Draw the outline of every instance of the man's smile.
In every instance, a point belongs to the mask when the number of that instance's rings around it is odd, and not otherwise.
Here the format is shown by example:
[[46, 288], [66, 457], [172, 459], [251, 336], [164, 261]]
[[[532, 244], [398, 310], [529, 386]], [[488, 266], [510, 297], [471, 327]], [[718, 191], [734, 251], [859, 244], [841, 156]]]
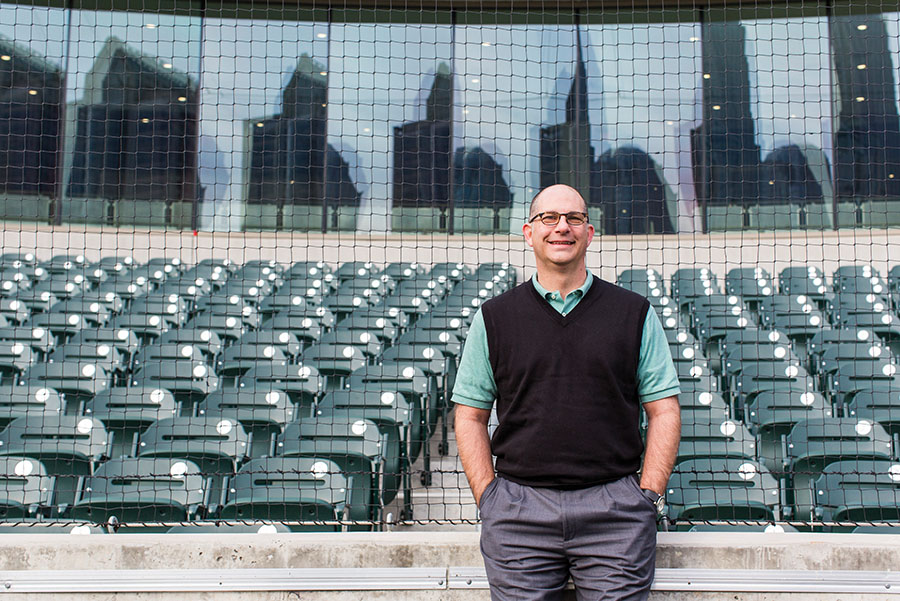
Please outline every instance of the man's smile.
[[575, 241], [550, 241], [549, 244], [558, 245], [571, 245], [575, 244]]

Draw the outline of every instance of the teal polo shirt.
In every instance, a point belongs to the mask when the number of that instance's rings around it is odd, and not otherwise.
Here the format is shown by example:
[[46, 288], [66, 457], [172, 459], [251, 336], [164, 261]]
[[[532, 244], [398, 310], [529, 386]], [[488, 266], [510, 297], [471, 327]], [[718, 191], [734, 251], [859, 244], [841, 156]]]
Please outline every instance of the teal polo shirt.
[[[496, 398], [497, 390], [489, 358], [488, 339], [480, 308], [474, 317], [468, 332], [452, 395], [452, 402], [490, 411]], [[643, 404], [680, 394], [676, 370], [669, 350], [668, 343], [663, 327], [652, 305], [647, 313], [643, 327], [637, 377], [639, 398]], [[579, 288], [562, 297], [559, 291], [548, 291], [539, 284], [536, 273], [532, 280], [534, 287], [547, 302], [562, 315], [566, 315], [578, 304], [593, 283], [593, 274], [588, 270], [585, 283]]]

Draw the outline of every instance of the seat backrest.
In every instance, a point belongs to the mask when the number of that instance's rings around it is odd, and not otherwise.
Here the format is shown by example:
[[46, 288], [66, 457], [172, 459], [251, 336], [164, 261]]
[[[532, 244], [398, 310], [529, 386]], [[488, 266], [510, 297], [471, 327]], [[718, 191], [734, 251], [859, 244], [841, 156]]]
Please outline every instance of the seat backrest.
[[786, 460], [794, 471], [803, 470], [812, 465], [814, 469], [820, 469], [829, 463], [843, 459], [856, 458], [879, 458], [890, 459], [893, 455], [893, 446], [892, 439], [881, 424], [862, 419], [850, 418], [815, 418], [797, 422], [786, 437]]
[[32, 414], [43, 415], [61, 415], [65, 408], [65, 404], [60, 394], [54, 389], [41, 386], [1, 386], [0, 391], [0, 424], [4, 425], [14, 419]]
[[280, 426], [293, 420], [297, 415], [297, 410], [286, 391], [273, 389], [264, 389], [242, 388], [240, 389], [221, 389], [208, 395], [197, 407], [198, 416], [232, 416], [246, 426], [259, 424]]
[[192, 394], [205, 395], [219, 388], [219, 378], [205, 362], [193, 360], [170, 360], [166, 361], [154, 361], [147, 363], [132, 375], [132, 385], [165, 388], [176, 394]]
[[12, 420], [0, 434], [0, 454], [28, 456], [41, 460], [50, 472], [56, 475], [79, 473], [85, 473], [90, 470], [91, 464], [105, 455], [108, 447], [108, 436], [106, 428], [99, 420], [89, 417], [69, 415], [29, 415]]
[[306, 418], [286, 424], [283, 434], [278, 436], [276, 443], [276, 453], [281, 456], [303, 455], [329, 458], [339, 465], [346, 468], [348, 460], [363, 458], [370, 462], [376, 461], [383, 451], [380, 447], [381, 438], [377, 425], [372, 421], [362, 418], [352, 418], [336, 415], [327, 415]]
[[211, 467], [229, 462], [234, 470], [249, 454], [249, 438], [241, 423], [233, 417], [204, 416], [200, 417], [178, 417], [162, 419], [150, 425], [140, 437], [138, 456], [161, 457], [180, 457], [193, 460], [205, 470]]
[[108, 428], [117, 427], [143, 427], [161, 419], [174, 417], [177, 413], [176, 401], [172, 392], [163, 388], [136, 386], [132, 387], [116, 387], [110, 388], [96, 395], [85, 404], [84, 414], [100, 419]]
[[20, 456], [6, 456], [0, 458], [0, 514], [4, 519], [34, 515], [34, 508], [42, 506], [48, 506], [51, 500], [53, 488], [53, 482], [44, 465], [36, 459]]
[[279, 390], [284, 390], [290, 395], [296, 405], [309, 405], [317, 399], [325, 389], [325, 378], [314, 366], [306, 365], [290, 365], [266, 362], [258, 364], [243, 374], [238, 381], [238, 387], [246, 389]]
[[42, 363], [31, 366], [23, 375], [23, 379], [30, 384], [40, 384], [49, 388], [53, 388], [61, 392], [70, 393], [87, 396], [92, 396], [108, 388], [111, 382], [110, 377], [104, 368], [88, 360], [83, 361], [67, 361], [60, 363]]

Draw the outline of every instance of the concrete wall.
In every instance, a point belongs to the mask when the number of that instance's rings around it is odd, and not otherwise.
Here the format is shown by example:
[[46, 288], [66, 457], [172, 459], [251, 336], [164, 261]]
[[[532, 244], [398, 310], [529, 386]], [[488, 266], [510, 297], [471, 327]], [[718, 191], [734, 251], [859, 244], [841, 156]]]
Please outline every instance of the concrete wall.
[[[472, 264], [491, 261], [507, 262], [530, 273], [533, 262], [530, 251], [521, 236], [420, 234], [375, 235], [356, 233], [335, 234], [202, 232], [104, 228], [92, 227], [51, 227], [6, 223], [0, 231], [0, 243], [4, 252], [32, 250], [42, 259], [58, 254], [83, 254], [91, 260], [110, 255], [131, 255], [140, 262], [158, 256], [177, 256], [189, 264], [210, 257], [229, 258], [238, 263], [259, 259], [289, 263], [308, 260], [321, 260], [334, 264], [347, 261], [369, 261], [379, 264], [396, 261], [414, 261], [425, 263], [456, 261]], [[760, 266], [775, 275], [787, 264], [808, 263], [820, 267], [829, 275], [839, 264], [870, 263], [886, 275], [888, 268], [900, 262], [900, 230], [866, 230], [771, 232], [736, 232], [727, 234], [654, 236], [597, 236], [589, 251], [588, 266], [606, 279], [615, 279], [615, 274], [626, 268], [647, 266], [655, 268], [667, 277], [680, 267], [706, 266], [722, 278], [727, 270], [739, 266]]]
[[[388, 590], [311, 590], [310, 580], [328, 574], [333, 568], [344, 568], [348, 589], [365, 568], [443, 568], [451, 575], [463, 568], [482, 568], [477, 533], [270, 534], [66, 535], [44, 534], [8, 534], [0, 537], [0, 598], [79, 601], [117, 599], [165, 600], [200, 599], [215, 601], [388, 599], [445, 600], [486, 600], [490, 597], [482, 579], [475, 578], [470, 588], [454, 588], [453, 583], [433, 591], [419, 588]], [[656, 588], [652, 600], [727, 599], [734, 601], [788, 599], [828, 600], [885, 599], [900, 593], [897, 570], [900, 553], [900, 535], [743, 534], [739, 536], [704, 533], [660, 533]], [[73, 587], [64, 593], [18, 593], [26, 588], [49, 588], [52, 580], [46, 571], [74, 570]], [[171, 581], [167, 592], [114, 592], [141, 589], [140, 580], [130, 570], [153, 570], [152, 575]], [[854, 592], [864, 577], [894, 584], [890, 589], [876, 583], [871, 592]], [[227, 582], [238, 574], [259, 574], [241, 591]], [[799, 589], [818, 577], [825, 583], [812, 593], [784, 593], [779, 590]], [[197, 589], [196, 583], [205, 575], [222, 576]], [[736, 591], [734, 582], [744, 582], [754, 593]], [[104, 592], [78, 592], [92, 587]], [[710, 576], [722, 578], [718, 586]], [[466, 587], [457, 578], [456, 586]]]

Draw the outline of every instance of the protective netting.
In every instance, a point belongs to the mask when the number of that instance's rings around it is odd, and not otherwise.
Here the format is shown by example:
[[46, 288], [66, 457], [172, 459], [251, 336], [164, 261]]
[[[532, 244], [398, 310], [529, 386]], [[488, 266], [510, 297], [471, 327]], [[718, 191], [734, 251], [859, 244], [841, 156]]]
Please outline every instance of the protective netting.
[[[670, 528], [850, 530], [864, 523], [880, 531], [900, 520], [900, 379], [900, 266], [893, 263], [884, 229], [900, 224], [900, 14], [893, 7], [839, 2], [714, 8], [496, 11], [292, 6], [275, 2], [236, 4], [147, 1], [106, 4], [76, 0], [65, 5], [0, 3], [0, 213], [5, 231], [0, 275], [0, 529], [63, 523], [117, 530], [215, 529], [220, 522], [301, 530], [369, 530], [478, 524], [478, 514], [455, 451], [450, 397], [469, 324], [481, 303], [529, 279], [533, 263], [518, 235], [535, 192], [554, 183], [580, 190], [597, 233], [607, 236], [599, 259], [605, 277], [648, 297], [662, 320], [682, 386], [682, 440], [667, 497]], [[755, 260], [758, 232], [781, 229], [778, 256]], [[710, 240], [728, 240], [739, 256], [710, 261]]]

